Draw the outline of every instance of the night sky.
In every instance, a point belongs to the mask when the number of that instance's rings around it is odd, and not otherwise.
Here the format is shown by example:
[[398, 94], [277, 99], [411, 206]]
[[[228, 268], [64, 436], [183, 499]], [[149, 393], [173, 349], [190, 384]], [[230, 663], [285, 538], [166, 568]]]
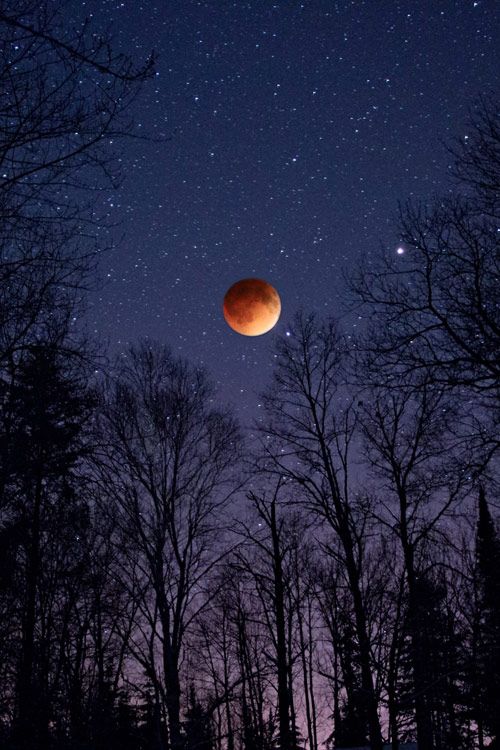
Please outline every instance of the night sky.
[[464, 135], [468, 109], [478, 96], [494, 89], [498, 75], [495, 41], [498, 31], [495, 0], [477, 0], [398, 2], [389, 0], [304, 2], [167, 0], [160, 2], [69, 2], [67, 7], [93, 17], [96, 28], [111, 28], [117, 47], [142, 62], [153, 47], [159, 55], [156, 75], [131, 110], [139, 132], [163, 138], [162, 142], [127, 140], [123, 155], [126, 178], [120, 191], [103, 196], [121, 242], [102, 259], [101, 273], [106, 285], [90, 299], [89, 326], [115, 354], [140, 337], [150, 337], [170, 345], [173, 351], [207, 367], [219, 386], [222, 398], [233, 403], [245, 423], [258, 414], [258, 392], [268, 382], [273, 362], [271, 334], [255, 338], [242, 337], [228, 329], [220, 310], [224, 293], [234, 281], [251, 275], [266, 279], [279, 290], [283, 314], [275, 331], [282, 334], [298, 307], [342, 318], [349, 334], [357, 323], [356, 314], [346, 312], [343, 274], [380, 253], [381, 243], [396, 253], [399, 244], [394, 223], [398, 201], [411, 196], [429, 198], [450, 188], [446, 175], [449, 161], [443, 142]]

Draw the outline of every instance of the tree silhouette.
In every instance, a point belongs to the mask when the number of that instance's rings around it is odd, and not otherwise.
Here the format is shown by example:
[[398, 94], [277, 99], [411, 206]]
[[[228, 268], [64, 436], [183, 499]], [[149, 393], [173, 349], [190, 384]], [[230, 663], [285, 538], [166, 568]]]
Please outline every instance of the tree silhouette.
[[138, 69], [127, 56], [114, 54], [106, 36], [93, 34], [88, 22], [73, 32], [64, 22], [64, 4], [31, 0], [5, 1], [0, 5], [0, 164], [2, 172], [0, 187], [0, 367], [40, 334], [46, 337], [59, 318], [65, 319], [80, 298], [94, 271], [99, 234], [107, 218], [98, 208], [97, 197], [103, 189], [117, 186], [121, 178], [115, 145], [126, 135], [132, 135], [132, 124], [126, 116], [127, 109], [152, 71], [153, 59]]
[[66, 516], [68, 505], [73, 505], [74, 533], [78, 533], [79, 512], [74, 469], [84, 452], [83, 430], [92, 410], [94, 401], [74, 363], [62, 356], [56, 344], [49, 342], [31, 348], [10, 373], [10, 383], [4, 385], [2, 432], [0, 440], [4, 489], [4, 506], [12, 520], [10, 529], [23, 529], [17, 548], [10, 553], [17, 558], [11, 585], [21, 588], [19, 604], [20, 624], [19, 658], [16, 682], [16, 732], [20, 746], [28, 746], [35, 736], [42, 742], [48, 730], [47, 675], [42, 663], [43, 649], [48, 645], [40, 640], [38, 633], [43, 602], [45, 579], [50, 564], [51, 528]]
[[500, 206], [498, 199], [500, 164], [500, 134], [497, 102], [484, 103], [470, 123], [471, 137], [454, 148], [457, 185], [453, 196], [427, 203], [406, 203], [400, 208], [399, 238], [405, 249], [403, 256], [387, 251], [376, 264], [360, 268], [353, 280], [353, 288], [366, 313], [367, 319], [366, 333], [357, 341], [361, 356], [373, 383], [397, 387], [401, 379], [426, 380], [452, 391], [456, 402], [461, 403], [465, 434], [479, 442], [482, 462], [487, 463], [499, 447], [500, 391], [500, 313], [499, 286], [496, 280], [500, 273], [497, 226]]
[[188, 707], [185, 713], [185, 719], [183, 723], [186, 750], [214, 750], [214, 743], [211, 716], [198, 700], [196, 696], [195, 687], [191, 685], [189, 693], [189, 700]]
[[[106, 394], [102, 412], [102, 441], [106, 447], [102, 460], [96, 467], [102, 493], [117, 510], [116, 519], [124, 542], [129, 548], [129, 564], [136, 565], [142, 570], [141, 610], [144, 616], [143, 632], [149, 631], [151, 640], [141, 638], [133, 652], [156, 682], [167, 708], [170, 744], [176, 750], [182, 746], [180, 665], [189, 624], [207, 604], [204, 593], [210, 572], [225, 553], [215, 546], [221, 514], [237, 485], [234, 474], [240, 449], [237, 425], [229, 414], [210, 406], [212, 387], [203, 371], [173, 357], [165, 347], [144, 343], [129, 350], [127, 358], [120, 362]], [[157, 677], [156, 650], [160, 655], [162, 679]]]
[[500, 738], [500, 699], [498, 691], [498, 679], [500, 672], [500, 539], [490, 514], [484, 490], [482, 487], [479, 496], [479, 509], [477, 527], [476, 554], [479, 589], [479, 628], [475, 670], [477, 674], [475, 689], [479, 694], [475, 696], [475, 703], [481, 714], [476, 717], [493, 739], [491, 747], [496, 747]]
[[288, 336], [277, 339], [277, 357], [273, 383], [264, 398], [268, 418], [265, 424], [259, 427], [263, 457], [263, 471], [285, 477], [300, 491], [303, 508], [321, 520], [338, 541], [352, 598], [362, 678], [361, 700], [372, 746], [377, 750], [382, 744], [376, 697], [373, 682], [367, 614], [363, 601], [361, 541], [358, 536], [349, 480], [350, 450], [354, 432], [355, 415], [351, 404], [344, 409], [339, 408], [337, 401], [344, 363], [345, 344], [333, 321], [319, 322], [316, 317], [298, 313]]

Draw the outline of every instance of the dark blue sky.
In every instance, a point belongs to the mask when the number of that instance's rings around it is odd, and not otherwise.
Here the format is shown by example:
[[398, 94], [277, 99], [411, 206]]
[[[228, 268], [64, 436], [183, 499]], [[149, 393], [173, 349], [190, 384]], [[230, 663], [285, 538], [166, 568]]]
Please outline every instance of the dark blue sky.
[[119, 192], [105, 196], [112, 219], [120, 223], [121, 243], [103, 259], [101, 271], [108, 284], [91, 299], [90, 326], [116, 351], [140, 337], [148, 336], [169, 344], [174, 351], [208, 367], [219, 386], [221, 395], [236, 405], [244, 421], [259, 413], [256, 392], [266, 384], [272, 367], [272, 334], [257, 338], [240, 337], [226, 326], [220, 310], [224, 293], [234, 281], [251, 275], [267, 279], [279, 290], [284, 310], [276, 331], [282, 333], [298, 306], [343, 318], [349, 331], [356, 322], [355, 314], [345, 315], [343, 273], [380, 251], [381, 242], [396, 252], [398, 241], [394, 219], [398, 201], [414, 195], [425, 199], [448, 189], [448, 157], [442, 142], [466, 134], [467, 110], [478, 96], [494, 89], [498, 78], [498, 6], [494, 0], [322, 1], [297, 2], [165, 0], [161, 2], [86, 0], [82, 12], [92, 16], [97, 27], [111, 27], [118, 47], [141, 60], [154, 48], [159, 56], [157, 73], [131, 111], [141, 132], [170, 136], [163, 143], [128, 141], [123, 153], [126, 179]]

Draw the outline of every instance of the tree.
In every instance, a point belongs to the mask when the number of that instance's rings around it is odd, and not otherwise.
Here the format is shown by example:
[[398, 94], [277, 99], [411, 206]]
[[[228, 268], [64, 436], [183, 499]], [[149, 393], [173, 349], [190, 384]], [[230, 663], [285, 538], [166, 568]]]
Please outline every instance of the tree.
[[[414, 596], [418, 609], [417, 614], [412, 615], [414, 621], [411, 625], [412, 649], [416, 631], [418, 632], [417, 643], [420, 658], [425, 665], [425, 673], [421, 675], [420, 689], [423, 691], [426, 709], [429, 711], [431, 738], [424, 734], [425, 747], [445, 750], [450, 747], [459, 749], [463, 747], [457, 708], [461, 698], [459, 682], [460, 673], [458, 652], [459, 638], [453, 610], [447, 601], [447, 589], [443, 579], [441, 580], [431, 571], [420, 572], [417, 578]], [[418, 696], [414, 692], [413, 699]]]
[[[237, 488], [235, 477], [240, 451], [240, 439], [236, 422], [229, 414], [211, 406], [213, 390], [204, 371], [172, 356], [165, 347], [145, 343], [132, 349], [118, 364], [104, 397], [101, 421], [104, 454], [96, 467], [103, 496], [116, 507], [118, 523], [124, 544], [128, 547], [130, 562], [142, 571], [141, 616], [133, 646], [133, 652], [159, 690], [167, 711], [170, 745], [175, 750], [182, 746], [180, 664], [189, 629], [198, 614], [207, 604], [208, 575], [224, 555], [220, 542], [221, 514]], [[162, 677], [159, 681], [156, 651], [160, 654]]]
[[234, 621], [234, 570], [226, 561], [211, 581], [210, 606], [197, 620], [197, 636], [192, 645], [196, 674], [201, 683], [210, 685], [207, 691], [210, 697], [211, 708], [214, 724], [214, 740], [217, 750], [222, 750], [224, 740], [227, 750], [234, 750], [235, 744], [236, 717], [235, 712], [237, 689], [241, 682], [236, 655], [236, 635]]
[[467, 198], [476, 208], [478, 212], [490, 217], [499, 217], [500, 207], [500, 125], [498, 117], [498, 101], [493, 97], [482, 97], [472, 110], [468, 122], [468, 134], [456, 142], [449, 150], [454, 160], [454, 174], [459, 186], [468, 188]]
[[[310, 530], [304, 516], [291, 516], [290, 562], [292, 582], [290, 588], [290, 609], [295, 618], [289, 625], [294, 626], [302, 670], [302, 688], [296, 688], [299, 698], [302, 692], [308, 743], [310, 750], [318, 750], [318, 718], [315, 681], [316, 677], [319, 640], [319, 620], [316, 603], [317, 575], [314, 552], [316, 542], [310, 535]], [[305, 740], [299, 736], [296, 718], [293, 729], [293, 738], [295, 745], [303, 745]]]
[[81, 365], [91, 357], [75, 334], [81, 299], [96, 264], [99, 235], [108, 218], [98, 208], [98, 192], [118, 186], [121, 177], [115, 144], [126, 135], [133, 135], [132, 123], [126, 116], [127, 108], [153, 70], [153, 59], [137, 68], [127, 56], [115, 54], [106, 35], [95, 35], [88, 21], [77, 29], [69, 29], [63, 2], [0, 2], [0, 352], [1, 442], [0, 502], [6, 566], [1, 588], [1, 610], [8, 612], [8, 627], [0, 631], [0, 644], [6, 677], [2, 685], [2, 716], [13, 715], [19, 747], [35, 741], [42, 745], [69, 736], [77, 743], [93, 735], [105, 708], [111, 722], [124, 653], [116, 628], [127, 620], [120, 606], [113, 616], [102, 603], [106, 598], [117, 605], [116, 588], [112, 594], [109, 571], [96, 570], [105, 541], [95, 532], [98, 521], [82, 476], [88, 445], [83, 440], [91, 407], [86, 368]]
[[354, 622], [352, 600], [345, 588], [342, 557], [329, 554], [327, 558], [320, 556], [315, 566], [318, 583], [316, 594], [319, 609], [325, 632], [323, 659], [328, 662], [321, 669], [321, 673], [329, 680], [333, 701], [332, 712], [333, 730], [327, 740], [328, 747], [361, 747], [368, 744], [365, 704], [362, 693], [362, 680], [356, 630], [353, 626]]
[[355, 414], [351, 404], [341, 406], [339, 395], [342, 368], [344, 364], [345, 344], [332, 320], [321, 324], [312, 316], [298, 314], [288, 336], [278, 339], [276, 365], [272, 386], [264, 396], [267, 418], [266, 423], [259, 427], [263, 456], [262, 471], [284, 477], [296, 488], [301, 506], [322, 522], [339, 544], [347, 582], [352, 600], [361, 674], [360, 699], [363, 705], [362, 711], [373, 749], [379, 750], [382, 745], [377, 698], [373, 684], [370, 638], [362, 587], [363, 553], [362, 529], [351, 493], [350, 478], [350, 449], [354, 433]]
[[84, 375], [70, 358], [62, 356], [57, 341], [31, 347], [11, 371], [8, 385], [4, 383], [2, 410], [2, 433], [0, 439], [0, 453], [4, 486], [3, 497], [4, 511], [11, 519], [11, 528], [20, 529], [17, 544], [11, 553], [16, 557], [16, 565], [12, 572], [11, 586], [19, 587], [19, 658], [16, 678], [15, 701], [15, 725], [20, 747], [29, 746], [35, 737], [43, 741], [48, 731], [47, 669], [43, 666], [43, 654], [49, 642], [40, 640], [39, 628], [43, 615], [43, 599], [47, 596], [46, 579], [51, 563], [51, 539], [71, 504], [74, 530], [84, 521], [85, 509], [79, 504], [76, 492], [76, 468], [85, 450], [84, 428], [92, 412], [94, 400], [84, 381]]
[[[280, 750], [291, 750], [292, 746], [290, 720], [291, 722], [290, 709], [291, 687], [289, 683], [289, 675], [290, 667], [288, 662], [285, 606], [286, 600], [286, 584], [284, 578], [284, 560], [286, 553], [283, 538], [285, 532], [283, 519], [277, 520], [276, 504], [279, 487], [279, 481], [268, 506], [265, 499], [251, 492], [250, 497], [259, 519], [259, 529], [264, 526], [269, 538], [265, 540], [260, 533], [258, 539], [247, 530], [249, 537], [259, 549], [269, 560], [271, 566], [270, 579], [271, 585], [269, 610], [264, 604], [269, 621], [272, 616], [275, 622], [271, 628], [271, 638], [274, 645], [276, 654], [275, 658], [278, 700], [279, 737], [279, 744]], [[258, 584], [262, 574], [253, 567], [258, 577], [257, 583], [261, 591], [263, 580]]]
[[436, 694], [429, 689], [429, 658], [427, 648], [425, 611], [432, 586], [425, 571], [430, 548], [447, 542], [446, 523], [460, 507], [470, 483], [467, 457], [462, 445], [452, 433], [456, 412], [446, 392], [426, 382], [403, 388], [403, 381], [396, 390], [390, 387], [370, 389], [360, 404], [361, 428], [365, 441], [367, 460], [380, 483], [377, 519], [395, 534], [401, 546], [408, 596], [406, 619], [410, 637], [416, 722], [418, 743], [423, 750], [435, 747], [433, 721], [437, 710], [432, 701]]
[[376, 262], [359, 270], [352, 282], [356, 297], [362, 304], [367, 321], [366, 332], [357, 345], [362, 352], [373, 382], [397, 387], [399, 382], [415, 376], [452, 391], [456, 400], [462, 403], [463, 433], [479, 442], [483, 464], [487, 464], [499, 446], [500, 394], [500, 306], [498, 278], [500, 271], [499, 239], [497, 227], [499, 212], [498, 192], [500, 167], [500, 135], [497, 104], [491, 102], [474, 115], [470, 124], [471, 134], [455, 148], [455, 173], [458, 182], [454, 195], [428, 204], [407, 202], [400, 209], [399, 233], [404, 249], [403, 255], [385, 254]]
[[[249, 491], [251, 518], [249, 522], [240, 522], [237, 527], [242, 538], [242, 544], [234, 554], [235, 563], [249, 582], [256, 602], [253, 609], [260, 612], [269, 645], [265, 652], [270, 664], [269, 672], [273, 675], [277, 693], [276, 716], [278, 723], [278, 734], [276, 742], [281, 750], [294, 750], [299, 743], [294, 700], [294, 664], [297, 660], [297, 650], [305, 658], [304, 629], [298, 613], [300, 591], [294, 588], [298, 580], [297, 558], [300, 545], [299, 534], [303, 527], [302, 520], [280, 508], [279, 496], [282, 489], [279, 479], [269, 499], [265, 492]], [[307, 702], [309, 698], [307, 682]]]
[[479, 509], [477, 526], [476, 559], [479, 588], [479, 622], [475, 663], [472, 667], [477, 676], [473, 684], [478, 694], [474, 698], [478, 724], [492, 736], [493, 742], [489, 747], [496, 747], [500, 739], [500, 699], [498, 691], [498, 681], [500, 673], [500, 539], [490, 514], [483, 487], [479, 494]]
[[96, 196], [100, 191], [118, 186], [120, 173], [115, 144], [126, 134], [132, 134], [132, 124], [124, 115], [146, 79], [153, 73], [153, 59], [137, 69], [128, 57], [114, 53], [107, 37], [94, 35], [88, 21], [77, 30], [68, 30], [63, 3], [28, 0], [2, 0], [0, 5], [0, 368], [38, 336], [47, 337], [59, 318], [66, 318], [77, 302], [95, 264], [99, 230], [107, 218], [98, 211]]
[[188, 707], [185, 713], [185, 720], [183, 725], [185, 736], [185, 746], [186, 750], [214, 750], [214, 743], [211, 716], [197, 699], [195, 689], [192, 684], [189, 693], [189, 702]]

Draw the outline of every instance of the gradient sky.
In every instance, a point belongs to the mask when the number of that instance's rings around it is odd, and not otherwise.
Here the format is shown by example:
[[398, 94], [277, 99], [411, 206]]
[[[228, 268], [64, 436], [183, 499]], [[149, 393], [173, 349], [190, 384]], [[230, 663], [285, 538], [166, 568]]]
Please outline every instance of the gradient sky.
[[235, 280], [250, 276], [265, 278], [280, 291], [283, 315], [275, 331], [283, 334], [297, 307], [342, 317], [348, 332], [356, 325], [356, 314], [346, 314], [343, 277], [365, 258], [376, 257], [382, 244], [396, 252], [399, 243], [394, 220], [398, 201], [410, 196], [426, 198], [449, 189], [447, 174], [449, 158], [442, 143], [466, 134], [467, 111], [479, 95], [492, 91], [498, 81], [498, 8], [496, 0], [379, 0], [275, 2], [265, 0], [153, 1], [70, 0], [68, 10], [91, 15], [97, 28], [110, 28], [118, 48], [142, 61], [153, 47], [159, 55], [157, 73], [131, 111], [140, 132], [167, 137], [161, 143], [130, 140], [124, 146], [125, 181], [120, 191], [103, 196], [121, 242], [102, 260], [101, 271], [107, 285], [91, 297], [89, 326], [116, 353], [140, 337], [148, 336], [170, 345], [173, 351], [207, 367], [218, 384], [222, 398], [233, 403], [245, 423], [258, 414], [258, 393], [268, 381], [272, 366], [272, 334], [255, 338], [242, 337], [227, 328], [221, 309], [224, 293]]

